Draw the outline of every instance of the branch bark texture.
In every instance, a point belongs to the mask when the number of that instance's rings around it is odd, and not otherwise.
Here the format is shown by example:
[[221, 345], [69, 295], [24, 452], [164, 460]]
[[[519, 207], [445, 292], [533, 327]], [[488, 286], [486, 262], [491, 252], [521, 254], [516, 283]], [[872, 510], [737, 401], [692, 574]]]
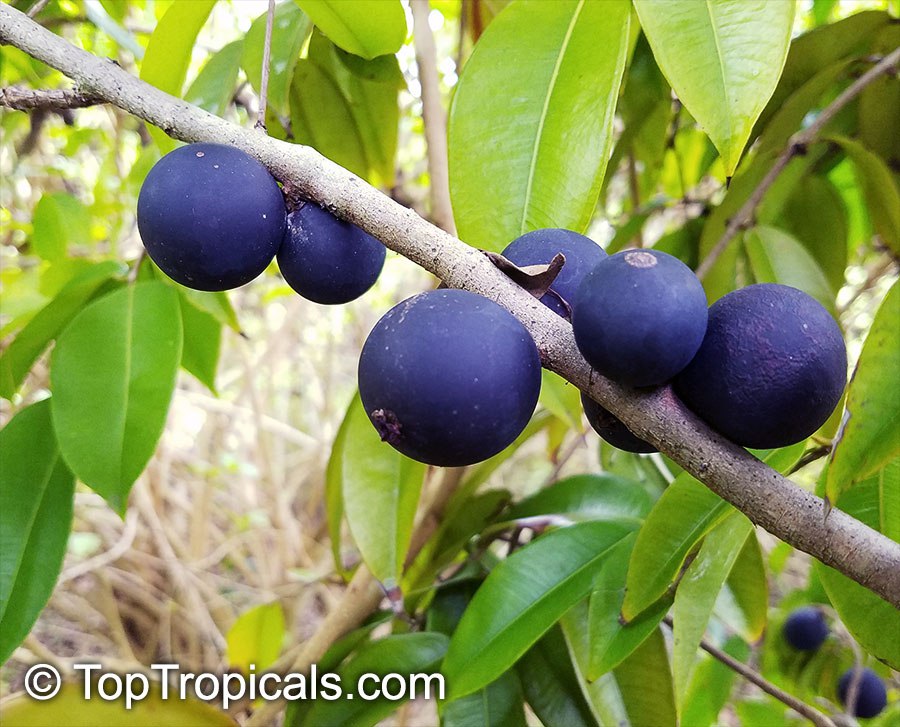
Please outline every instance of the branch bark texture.
[[161, 128], [169, 135], [188, 142], [209, 141], [235, 145], [262, 161], [278, 179], [337, 215], [356, 224], [391, 248], [441, 278], [447, 285], [484, 295], [507, 308], [524, 324], [536, 342], [544, 364], [607, 407], [637, 435], [658, 447], [689, 472], [767, 531], [843, 573], [900, 608], [900, 545], [837, 509], [827, 514], [823, 500], [803, 490], [739, 447], [713, 431], [683, 405], [668, 386], [652, 390], [633, 390], [610, 381], [591, 369], [577, 349], [570, 325], [502, 274], [485, 255], [433, 225], [310, 148], [273, 139], [235, 125], [173, 97], [133, 77], [113, 63], [86, 53], [6, 5], [0, 5], [0, 42], [13, 45], [72, 78], [83, 92], [93, 94]]

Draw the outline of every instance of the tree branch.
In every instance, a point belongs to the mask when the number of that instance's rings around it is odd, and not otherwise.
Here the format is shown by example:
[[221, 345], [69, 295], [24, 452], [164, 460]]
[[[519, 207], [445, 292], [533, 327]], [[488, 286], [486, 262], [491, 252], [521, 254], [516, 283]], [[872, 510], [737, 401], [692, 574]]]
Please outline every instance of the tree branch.
[[[835, 723], [827, 716], [803, 701], [797, 698], [773, 684], [752, 668], [711, 644], [706, 639], [701, 639], [700, 645], [702, 649], [729, 668], [770, 695], [809, 720], [818, 727], [835, 727]], [[671, 616], [666, 616], [663, 620], [670, 629], [674, 628]]]
[[36, 110], [51, 111], [59, 111], [69, 109], [82, 108], [104, 103], [103, 99], [96, 95], [83, 93], [77, 90], [57, 89], [46, 89], [36, 90], [22, 87], [13, 86], [0, 89], [0, 106], [19, 111], [32, 111]]
[[437, 225], [452, 235], [456, 234], [449, 189], [447, 134], [446, 116], [441, 99], [439, 78], [437, 70], [435, 42], [429, 23], [429, 0], [410, 0], [414, 26], [414, 42], [423, 109], [423, 118], [430, 182], [431, 216]]
[[236, 126], [138, 80], [114, 64], [79, 49], [35, 23], [7, 5], [0, 5], [0, 42], [9, 43], [74, 79], [80, 87], [155, 125], [174, 137], [188, 142], [209, 141], [235, 145], [262, 161], [280, 181], [291, 184], [298, 192], [380, 239], [384, 244], [441, 278], [448, 286], [466, 289], [490, 298], [507, 308], [524, 324], [535, 341], [545, 367], [555, 371], [609, 409], [637, 435], [659, 449], [770, 533], [838, 570], [900, 608], [900, 545], [838, 509], [827, 514], [823, 500], [803, 490], [733, 443], [714, 432], [680, 402], [669, 387], [637, 391], [608, 380], [592, 370], [577, 349], [570, 325], [502, 274], [482, 253], [439, 229], [308, 147], [284, 142]]
[[897, 49], [882, 59], [850, 85], [821, 112], [810, 126], [792, 136], [786, 146], [741, 208], [729, 221], [724, 233], [698, 267], [696, 271], [697, 277], [703, 280], [715, 263], [737, 234], [753, 225], [756, 210], [766, 193], [794, 157], [804, 154], [808, 146], [815, 141], [822, 130], [842, 109], [868, 86], [882, 76], [896, 71], [900, 65], [900, 49]]

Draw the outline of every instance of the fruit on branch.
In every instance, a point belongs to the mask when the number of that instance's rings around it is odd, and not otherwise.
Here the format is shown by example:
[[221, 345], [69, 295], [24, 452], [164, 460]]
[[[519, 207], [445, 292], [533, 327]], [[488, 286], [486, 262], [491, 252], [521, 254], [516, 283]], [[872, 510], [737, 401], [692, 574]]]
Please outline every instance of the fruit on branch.
[[585, 277], [576, 294], [573, 309], [573, 327], [576, 343], [587, 361], [602, 374], [620, 383], [641, 387], [664, 383], [681, 371], [690, 361], [702, 342], [707, 323], [707, 304], [702, 285], [690, 269], [678, 259], [666, 253], [653, 250], [627, 250], [601, 260]]
[[262, 273], [275, 256], [284, 234], [286, 210], [280, 187], [264, 166], [239, 149], [222, 144], [198, 143], [181, 147], [167, 154], [153, 166], [142, 186], [137, 205], [137, 223], [143, 243], [151, 259], [172, 279], [188, 287], [208, 291], [228, 290], [249, 282]]
[[590, 424], [600, 437], [610, 444], [624, 451], [635, 453], [652, 453], [658, 451], [653, 445], [639, 438], [630, 431], [625, 424], [602, 406], [585, 394], [581, 394], [581, 400], [585, 414]]
[[573, 303], [577, 289], [587, 273], [599, 262], [606, 257], [606, 253], [596, 242], [585, 236], [570, 230], [555, 228], [548, 228], [531, 231], [517, 238], [502, 251], [502, 255], [519, 267], [549, 264], [556, 254], [561, 253], [565, 256], [565, 263], [551, 286], [552, 293], [545, 294], [541, 299], [544, 304], [559, 315], [569, 318], [569, 311], [559, 298], [563, 299], [570, 307]]
[[739, 445], [757, 448], [776, 448], [799, 442], [815, 432], [828, 418], [839, 401], [846, 382], [847, 358], [840, 328], [828, 312], [813, 298], [800, 290], [779, 284], [757, 284], [728, 293], [710, 307], [707, 333], [697, 355], [675, 381], [675, 389], [684, 402], [713, 428]]
[[790, 613], [783, 626], [783, 635], [786, 642], [795, 649], [802, 651], [815, 651], [823, 644], [829, 633], [829, 628], [822, 611], [815, 607], [809, 606], [796, 609]]
[[308, 202], [288, 215], [284, 239], [277, 253], [278, 266], [286, 282], [302, 297], [320, 304], [339, 304], [351, 301], [359, 297], [372, 287], [382, 270], [387, 250], [382, 243], [353, 224], [340, 220], [314, 203]]
[[433, 465], [458, 466], [473, 464], [494, 455], [513, 442], [527, 424], [535, 408], [541, 384], [540, 362], [536, 346], [524, 326], [508, 311], [492, 301], [468, 291], [439, 289], [422, 293], [399, 303], [381, 318], [367, 338], [360, 357], [358, 372], [360, 400], [382, 439], [410, 458]]
[[855, 705], [848, 708], [848, 700], [851, 682], [854, 677], [855, 668], [848, 669], [840, 678], [838, 684], [838, 697], [841, 704], [853, 716], [865, 718], [875, 717], [884, 709], [887, 703], [887, 696], [885, 684], [879, 676], [872, 670], [866, 667], [861, 669], [859, 674]]

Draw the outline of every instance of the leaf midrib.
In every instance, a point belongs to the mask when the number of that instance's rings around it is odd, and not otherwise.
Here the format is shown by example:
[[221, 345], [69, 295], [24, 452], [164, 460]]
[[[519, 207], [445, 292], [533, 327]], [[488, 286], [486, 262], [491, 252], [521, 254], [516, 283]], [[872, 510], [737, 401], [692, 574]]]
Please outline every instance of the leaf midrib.
[[726, 74], [724, 62], [724, 57], [717, 28], [715, 22], [711, 0], [706, 0], [705, 5], [710, 22], [710, 26], [715, 45], [720, 72], [723, 103], [725, 110], [724, 118], [726, 123], [728, 137], [727, 142], [729, 146], [728, 151], [730, 163], [731, 152], [730, 145], [732, 141], [733, 132], [731, 111], [729, 105], [726, 82]]

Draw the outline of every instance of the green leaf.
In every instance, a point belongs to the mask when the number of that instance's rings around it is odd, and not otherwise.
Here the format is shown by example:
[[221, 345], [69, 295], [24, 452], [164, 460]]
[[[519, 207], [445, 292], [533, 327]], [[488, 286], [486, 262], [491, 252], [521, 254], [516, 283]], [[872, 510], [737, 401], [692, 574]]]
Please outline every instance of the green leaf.
[[280, 603], [274, 602], [249, 609], [240, 615], [226, 634], [227, 660], [229, 666], [248, 674], [253, 666], [261, 672], [274, 663], [279, 656], [286, 632], [284, 614]]
[[847, 257], [849, 232], [846, 207], [842, 197], [835, 187], [827, 178], [816, 175], [807, 175], [800, 180], [795, 189], [786, 201], [778, 224], [796, 238], [813, 256], [825, 275], [832, 290], [838, 290], [843, 286]]
[[[288, 113], [288, 99], [291, 82], [302, 47], [312, 28], [310, 18], [295, 4], [288, 1], [276, 5], [273, 21], [268, 92], [268, 100], [274, 110], [283, 115]], [[265, 12], [254, 20], [244, 40], [240, 61], [249, 82], [258, 95], [261, 90], [262, 63], [267, 19], [267, 13]]]
[[[599, 194], [611, 148], [613, 119], [628, 48], [630, 9], [626, 0], [608, 0], [602, 3], [579, 0], [521, 0], [509, 6], [488, 26], [467, 62], [454, 97], [449, 120], [449, 172], [453, 209], [461, 238], [478, 247], [498, 251], [519, 235], [536, 228], [561, 227], [583, 232], [589, 222]], [[527, 93], [510, 93], [510, 89], [528, 89]]]
[[441, 727], [519, 727], [526, 724], [523, 702], [522, 686], [515, 670], [509, 670], [481, 690], [445, 704], [442, 710]]
[[833, 450], [827, 478], [826, 496], [833, 503], [857, 481], [863, 479], [879, 469], [888, 461], [900, 453], [900, 382], [900, 342], [898, 338], [898, 322], [900, 318], [900, 288], [895, 281], [879, 308], [865, 341], [857, 366], [848, 389], [843, 423]]
[[[195, 307], [211, 315], [221, 324], [238, 333], [242, 333], [236, 314], [226, 292], [206, 292], [180, 286], [172, 286], [177, 288], [181, 296], [188, 301]], [[168, 283], [169, 279], [160, 272], [158, 278]]]
[[[869, 85], [862, 91], [859, 101], [859, 132], [860, 140], [864, 146], [887, 162], [896, 172], [900, 163], [900, 136], [897, 132], [897, 120], [900, 116], [900, 85], [892, 78], [883, 76]], [[877, 34], [873, 49], [876, 55], [886, 55], [896, 48], [900, 46], [900, 27], [895, 23], [884, 28]]]
[[631, 556], [627, 579], [627, 588], [622, 607], [622, 616], [629, 622], [663, 596], [677, 576], [686, 558], [700, 540], [732, 511], [733, 507], [688, 474], [682, 474], [669, 486], [654, 506], [639, 533]]
[[118, 513], [124, 512], [128, 493], [147, 463], [163, 430], [181, 357], [182, 331], [178, 297], [173, 288], [160, 282], [144, 282], [108, 294], [92, 303], [75, 317], [59, 338], [51, 359], [52, 409], [55, 430], [63, 457], [76, 476], [106, 499]]
[[396, 53], [406, 40], [407, 32], [406, 18], [400, 0], [384, 0], [374, 3], [363, 0], [294, 0], [333, 43], [346, 51], [370, 60], [382, 55]]
[[51, 261], [65, 256], [70, 246], [88, 244], [91, 238], [90, 231], [91, 220], [87, 208], [74, 196], [65, 193], [43, 194], [36, 206], [33, 215], [33, 234], [31, 240], [34, 252], [43, 259]]
[[582, 523], [551, 531], [513, 554], [494, 569], [477, 592], [452, 638], [442, 670], [447, 680], [449, 698], [458, 698], [481, 688], [503, 673], [575, 603], [586, 596], [590, 590], [594, 576], [610, 549], [631, 531], [631, 525], [609, 521]]
[[663, 3], [646, 0], [635, 0], [634, 5], [660, 68], [685, 107], [707, 133], [719, 151], [729, 177], [733, 174], [756, 121], [775, 89], [787, 56], [795, 10], [794, 1], [706, 0], [703, 4], [692, 0], [673, 0]]
[[743, 236], [744, 245], [755, 281], [759, 283], [777, 283], [790, 286], [806, 292], [818, 301], [831, 313], [835, 312], [835, 292], [816, 261], [806, 248], [790, 235], [781, 230], [766, 226], [757, 226], [746, 232]]
[[896, 254], [900, 254], [900, 191], [889, 169], [883, 160], [862, 146], [859, 142], [843, 137], [832, 137], [831, 141], [841, 146], [854, 165], [858, 184], [861, 189], [869, 211], [874, 229], [888, 247]]
[[74, 494], [74, 478], [60, 456], [50, 417], [50, 400], [44, 400], [21, 411], [0, 431], [0, 460], [3, 464], [0, 479], [0, 663], [5, 663], [19, 643], [26, 637], [50, 597], [61, 569], [71, 525]]
[[767, 623], [768, 593], [767, 578], [760, 545], [755, 533], [751, 533], [737, 557], [715, 607], [715, 615], [746, 641], [751, 643], [761, 639]]
[[540, 395], [540, 404], [561, 420], [577, 431], [583, 431], [582, 410], [579, 389], [563, 379], [558, 375], [546, 369], [542, 369], [542, 381]]
[[0, 355], [0, 395], [10, 400], [21, 385], [31, 367], [47, 346], [110, 278], [124, 276], [128, 269], [124, 264], [117, 261], [106, 261], [92, 266], [68, 282], [54, 299], [36, 314], [26, 325]]
[[179, 299], [183, 329], [183, 345], [181, 365], [214, 393], [216, 393], [215, 379], [220, 352], [222, 325], [214, 316], [195, 306], [184, 295], [179, 295]]
[[545, 727], [592, 727], [596, 723], [582, 692], [561, 629], [555, 625], [518, 661], [517, 668], [527, 702]]
[[364, 561], [374, 576], [389, 589], [398, 584], [411, 537], [413, 522], [426, 467], [402, 455], [380, 439], [357, 396], [347, 414], [345, 446], [341, 448], [340, 476], [343, 505], [350, 531]]
[[[167, 93], [180, 97], [190, 63], [193, 49], [198, 33], [206, 21], [216, 0], [194, 0], [190, 2], [177, 2], [172, 4], [160, 20], [150, 37], [141, 66], [140, 79]], [[150, 126], [150, 132], [163, 152], [173, 149], [176, 143], [156, 127]]]
[[590, 598], [588, 628], [590, 648], [588, 661], [584, 670], [587, 679], [592, 682], [615, 668], [628, 657], [656, 630], [672, 604], [672, 596], [664, 596], [627, 625], [620, 623], [620, 616], [626, 589], [626, 579], [630, 557], [635, 543], [635, 536], [631, 535], [613, 549], [598, 574]]
[[581, 686], [597, 722], [602, 725], [646, 725], [675, 726], [676, 722], [672, 682], [665, 642], [658, 627], [642, 645], [615, 669], [592, 681], [585, 677], [590, 656], [589, 631], [587, 627], [589, 617], [587, 604], [582, 602], [575, 605], [562, 619], [563, 630]]
[[231, 102], [236, 88], [238, 73], [240, 69], [243, 49], [243, 41], [232, 41], [211, 56], [185, 93], [185, 100], [196, 105], [213, 114], [221, 116]]
[[[696, 666], [681, 715], [681, 724], [686, 725], [709, 725], [716, 724], [719, 713], [729, 702], [732, 687], [737, 675], [731, 668], [711, 657], [704, 655]], [[732, 637], [722, 646], [723, 651], [739, 661], [746, 662], [751, 650], [744, 641], [737, 637]], [[780, 724], [780, 720], [770, 724]]]
[[736, 560], [753, 528], [752, 524], [742, 513], [733, 512], [706, 535], [697, 556], [687, 569], [676, 590], [673, 613], [674, 621], [672, 666], [675, 692], [679, 713], [683, 710], [687, 693], [701, 640], [705, 632], [717, 598]]
[[[343, 666], [336, 671], [344, 688], [350, 694], [364, 674], [385, 675], [391, 673], [406, 675], [426, 673], [433, 673], [447, 649], [447, 636], [431, 632], [421, 632], [388, 636], [365, 645]], [[397, 709], [404, 702], [383, 697], [373, 701], [362, 699], [349, 699], [345, 697], [330, 702], [320, 697], [308, 712], [302, 723], [308, 727], [360, 727], [374, 725]], [[420, 680], [416, 684], [418, 697], [423, 698], [426, 687], [431, 690], [429, 699], [434, 699], [439, 688], [436, 681], [427, 684]], [[365, 687], [370, 694], [376, 684], [370, 681], [365, 683]], [[397, 687], [396, 683], [391, 683], [392, 690]]]
[[[52, 700], [38, 702], [23, 692], [4, 700], [4, 724], [25, 726], [50, 725], [68, 725], [72, 727], [83, 727], [98, 725], [109, 727], [159, 727], [162, 723], [168, 727], [234, 727], [235, 723], [227, 714], [191, 696], [184, 699], [174, 699], [170, 690], [167, 699], [163, 699], [160, 687], [152, 681], [148, 696], [126, 708], [125, 699], [105, 700], [98, 697], [95, 690], [93, 700], [84, 699], [84, 685], [76, 683], [66, 683]], [[134, 689], [139, 690], [139, 684], [135, 683]]]
[[357, 409], [361, 406], [358, 393], [355, 393], [335, 436], [325, 473], [325, 505], [328, 530], [333, 560], [336, 570], [346, 579], [350, 572], [344, 567], [341, 551], [341, 527], [344, 516], [343, 491], [343, 463], [351, 419]]
[[[895, 670], [900, 670], [900, 611], [864, 587], [835, 570], [814, 561], [814, 568], [841, 620], [859, 644], [875, 657], [884, 661]], [[835, 506], [897, 541], [900, 536], [900, 459], [898, 457], [877, 474], [846, 492], [838, 500]]]
[[598, 475], [577, 475], [565, 478], [545, 488], [522, 500], [505, 513], [504, 518], [510, 520], [549, 514], [561, 515], [574, 520], [629, 520], [640, 521], [650, 510], [652, 503], [648, 494], [634, 482], [614, 475], [602, 474]]

